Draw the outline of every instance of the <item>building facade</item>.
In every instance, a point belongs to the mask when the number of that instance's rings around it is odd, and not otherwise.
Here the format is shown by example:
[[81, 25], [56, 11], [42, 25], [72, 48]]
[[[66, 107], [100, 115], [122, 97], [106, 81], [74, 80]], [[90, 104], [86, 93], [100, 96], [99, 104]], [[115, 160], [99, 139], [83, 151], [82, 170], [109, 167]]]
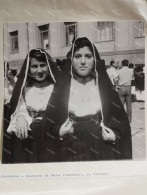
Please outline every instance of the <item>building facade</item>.
[[115, 60], [119, 66], [123, 59], [128, 59], [130, 63], [137, 65], [144, 65], [145, 61], [145, 42], [144, 21], [104, 21], [102, 22], [62, 22], [40, 23], [4, 23], [4, 61], [7, 61], [9, 64], [11, 69], [16, 69], [18, 74], [27, 54], [31, 49], [38, 48], [43, 48], [51, 55], [54, 60], [58, 59], [62, 59], [66, 58], [66, 53], [70, 50], [73, 39], [78, 37], [85, 36], [89, 38], [93, 42], [97, 48], [100, 54], [101, 58], [105, 60], [105, 64], [109, 65], [111, 60]]

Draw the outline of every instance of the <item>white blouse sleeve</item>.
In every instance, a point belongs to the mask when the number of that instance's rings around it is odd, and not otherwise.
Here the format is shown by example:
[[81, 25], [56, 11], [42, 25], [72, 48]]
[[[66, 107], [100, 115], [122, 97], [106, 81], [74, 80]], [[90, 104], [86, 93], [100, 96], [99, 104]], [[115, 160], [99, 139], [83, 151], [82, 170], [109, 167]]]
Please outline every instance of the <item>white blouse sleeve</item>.
[[15, 111], [11, 116], [10, 122], [9, 126], [7, 130], [8, 133], [16, 132], [16, 120], [18, 116], [23, 115], [27, 121], [28, 123], [28, 130], [32, 130], [30, 129], [30, 125], [32, 122], [32, 118], [29, 114], [27, 110], [25, 102], [22, 96], [19, 101], [18, 105]]

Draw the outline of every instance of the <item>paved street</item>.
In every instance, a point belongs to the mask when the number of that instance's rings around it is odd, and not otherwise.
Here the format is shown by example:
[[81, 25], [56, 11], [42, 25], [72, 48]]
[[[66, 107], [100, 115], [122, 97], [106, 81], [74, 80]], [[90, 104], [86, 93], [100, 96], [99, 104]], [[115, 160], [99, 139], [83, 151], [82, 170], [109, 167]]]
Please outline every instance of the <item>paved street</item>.
[[132, 121], [131, 126], [132, 136], [133, 154], [133, 159], [136, 160], [144, 160], [146, 158], [146, 154], [145, 137], [145, 103], [143, 102], [136, 102], [132, 103]]

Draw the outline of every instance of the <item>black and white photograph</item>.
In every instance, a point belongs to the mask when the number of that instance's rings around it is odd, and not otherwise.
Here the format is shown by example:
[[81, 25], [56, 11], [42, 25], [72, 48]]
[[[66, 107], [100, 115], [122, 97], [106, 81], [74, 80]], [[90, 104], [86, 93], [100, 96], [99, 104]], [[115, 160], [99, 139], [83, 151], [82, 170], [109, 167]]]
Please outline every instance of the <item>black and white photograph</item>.
[[95, 161], [114, 161], [118, 160], [125, 161], [141, 161], [146, 160], [145, 125], [145, 28], [144, 21], [134, 20], [127, 20], [123, 21], [105, 21], [83, 22], [58, 22], [10, 23], [4, 23], [3, 27], [4, 75], [4, 99], [3, 130], [2, 164], [30, 163], [76, 162]]

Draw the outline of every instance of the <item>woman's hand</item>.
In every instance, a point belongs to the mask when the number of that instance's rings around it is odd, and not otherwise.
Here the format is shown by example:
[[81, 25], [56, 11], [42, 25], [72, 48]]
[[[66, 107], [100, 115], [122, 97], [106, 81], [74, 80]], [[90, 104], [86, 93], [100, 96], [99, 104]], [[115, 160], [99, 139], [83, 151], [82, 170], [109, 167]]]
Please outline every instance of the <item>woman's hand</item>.
[[70, 121], [69, 120], [68, 118], [63, 125], [61, 127], [59, 133], [60, 137], [62, 137], [67, 134], [73, 133], [74, 131], [74, 129], [72, 125], [74, 124]]
[[28, 137], [28, 123], [24, 116], [22, 115], [21, 115], [17, 117], [16, 122], [16, 133], [15, 131], [16, 136], [20, 139], [24, 139]]
[[102, 136], [105, 141], [110, 141], [114, 142], [116, 139], [116, 137], [114, 133], [110, 128], [103, 126], [102, 129]]

